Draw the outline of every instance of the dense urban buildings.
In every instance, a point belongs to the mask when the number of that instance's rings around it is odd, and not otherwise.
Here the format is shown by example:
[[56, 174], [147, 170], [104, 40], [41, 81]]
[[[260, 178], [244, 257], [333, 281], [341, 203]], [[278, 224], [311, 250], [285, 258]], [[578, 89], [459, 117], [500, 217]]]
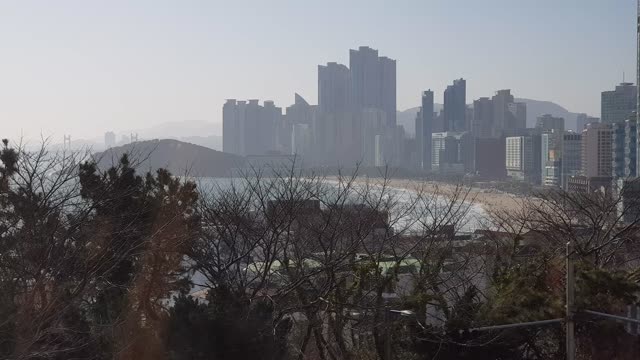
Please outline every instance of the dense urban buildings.
[[271, 101], [250, 100], [246, 101], [228, 100], [223, 109], [223, 151], [244, 156], [286, 160], [295, 155], [300, 166], [333, 168], [358, 166], [369, 168], [388, 166], [405, 169], [416, 175], [437, 174], [449, 176], [471, 176], [485, 180], [513, 180], [547, 187], [578, 188], [586, 184], [600, 184], [607, 178], [628, 178], [636, 176], [637, 148], [637, 128], [630, 98], [635, 98], [637, 91], [633, 84], [623, 83], [613, 91], [603, 92], [602, 123], [597, 118], [582, 114], [577, 115], [577, 133], [566, 129], [565, 119], [551, 114], [539, 115], [533, 128], [527, 128], [527, 108], [525, 103], [516, 101], [510, 89], [497, 90], [492, 97], [480, 97], [467, 105], [465, 79], [456, 79], [441, 92], [444, 103], [443, 109], [436, 113], [434, 100], [436, 93], [430, 89], [421, 93], [420, 106], [415, 118], [415, 134], [408, 136], [403, 126], [396, 123], [396, 62], [369, 47], [362, 46], [350, 51], [349, 66], [333, 62], [318, 66], [318, 105], [312, 105], [296, 92], [293, 104], [283, 110]]

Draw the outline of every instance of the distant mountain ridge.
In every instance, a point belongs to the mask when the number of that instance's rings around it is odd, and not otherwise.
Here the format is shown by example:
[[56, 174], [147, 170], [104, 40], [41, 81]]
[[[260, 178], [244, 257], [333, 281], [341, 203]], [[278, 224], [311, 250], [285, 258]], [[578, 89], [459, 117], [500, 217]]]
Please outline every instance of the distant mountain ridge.
[[[565, 128], [575, 130], [576, 126], [576, 118], [580, 113], [571, 112], [562, 106], [550, 101], [545, 101], [521, 98], [516, 98], [515, 102], [523, 102], [527, 104], [527, 127], [534, 127], [538, 116], [546, 114], [550, 114], [557, 117], [563, 117], [565, 120]], [[397, 112], [397, 121], [398, 125], [403, 125], [406, 132], [411, 134], [415, 134], [415, 119], [419, 110], [419, 107], [413, 107], [402, 111]], [[443, 108], [443, 104], [434, 104], [435, 111], [438, 112]], [[467, 105], [472, 107], [472, 104]]]
[[100, 168], [105, 169], [110, 167], [121, 158], [124, 153], [128, 153], [134, 163], [142, 171], [154, 171], [159, 168], [165, 168], [175, 175], [186, 175], [196, 177], [226, 177], [232, 175], [232, 170], [244, 166], [245, 158], [241, 156], [225, 153], [202, 146], [171, 139], [141, 141], [112, 148], [94, 155]]

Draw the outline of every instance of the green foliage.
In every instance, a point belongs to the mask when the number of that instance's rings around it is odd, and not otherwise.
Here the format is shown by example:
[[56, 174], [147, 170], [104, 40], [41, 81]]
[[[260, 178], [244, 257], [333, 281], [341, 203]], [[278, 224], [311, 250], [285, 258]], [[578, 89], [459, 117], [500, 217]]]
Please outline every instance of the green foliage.
[[609, 312], [616, 312], [624, 309], [626, 305], [638, 302], [638, 294], [640, 290], [640, 285], [632, 279], [629, 273], [624, 271], [609, 271], [604, 269], [591, 267], [585, 263], [577, 266], [576, 297], [576, 304], [579, 309], [585, 309]]
[[188, 296], [180, 295], [174, 299], [175, 303], [171, 309], [169, 315], [167, 344], [170, 358], [175, 360], [198, 359], [281, 359], [286, 355], [286, 344], [287, 334], [290, 328], [290, 324], [287, 320], [273, 324], [273, 310], [269, 303], [259, 300], [252, 304], [247, 301], [242, 294], [232, 294], [222, 288], [211, 292], [206, 303], [202, 303]]

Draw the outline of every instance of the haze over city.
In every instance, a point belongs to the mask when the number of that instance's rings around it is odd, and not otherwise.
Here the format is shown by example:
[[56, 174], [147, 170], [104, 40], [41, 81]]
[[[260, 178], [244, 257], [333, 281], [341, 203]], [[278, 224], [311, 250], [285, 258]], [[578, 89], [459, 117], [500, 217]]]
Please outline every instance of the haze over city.
[[349, 64], [349, 50], [366, 45], [397, 61], [397, 110], [420, 106], [420, 92], [428, 88], [435, 89], [435, 103], [442, 103], [442, 90], [455, 78], [467, 79], [467, 103], [507, 87], [518, 97], [556, 102], [571, 111], [600, 117], [600, 94], [623, 80], [635, 81], [635, 17], [633, 0], [600, 1], [517, 1], [493, 0], [489, 1], [330, 1], [316, 2], [282, 1], [266, 2], [186, 1], [182, 2], [132, 1], [89, 2], [81, 1], [0, 1], [0, 43], [3, 49], [0, 71], [0, 115], [3, 137], [35, 139], [42, 134], [60, 142], [64, 133], [76, 138], [101, 138], [104, 131], [128, 132], [165, 123], [193, 120], [211, 122], [211, 134], [221, 134], [222, 106], [226, 98], [272, 100], [282, 108], [292, 104], [297, 92], [313, 105], [317, 103], [317, 65], [333, 61]]

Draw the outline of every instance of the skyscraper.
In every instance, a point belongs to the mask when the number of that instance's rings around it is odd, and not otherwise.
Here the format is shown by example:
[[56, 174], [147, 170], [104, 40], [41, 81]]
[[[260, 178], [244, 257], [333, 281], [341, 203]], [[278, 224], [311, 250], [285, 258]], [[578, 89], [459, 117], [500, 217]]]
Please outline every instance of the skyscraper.
[[634, 114], [624, 122], [619, 122], [611, 124], [612, 128], [612, 176], [614, 179], [634, 177], [638, 174], [636, 172], [637, 158], [637, 130], [636, 115]]
[[454, 131], [458, 132], [470, 130], [471, 129], [466, 129], [466, 82], [463, 78], [454, 80], [453, 84], [448, 86], [444, 92], [444, 121], [445, 131]]
[[420, 134], [416, 128], [416, 138], [419, 145], [418, 152], [418, 156], [421, 168], [425, 171], [431, 171], [432, 134], [433, 132], [434, 110], [434, 93], [430, 90], [422, 92], [422, 105], [418, 115], [420, 124]]
[[526, 129], [526, 116], [527, 112], [526, 103], [518, 102], [514, 102], [508, 104], [507, 108], [509, 112], [509, 116], [510, 118], [506, 127], [509, 129]]
[[110, 131], [104, 134], [105, 149], [108, 149], [114, 147], [116, 144], [116, 136], [114, 132]]
[[494, 118], [494, 110], [492, 100], [487, 97], [483, 97], [473, 102], [473, 109], [474, 113], [472, 127], [472, 132], [475, 137], [482, 138], [492, 138], [492, 129]]
[[637, 87], [632, 83], [621, 83], [612, 91], [605, 91], [601, 93], [601, 122], [610, 124], [617, 122], [623, 122], [628, 119], [631, 114], [636, 111], [637, 105]]
[[350, 50], [351, 94], [352, 106], [356, 112], [360, 112], [366, 108], [383, 110], [386, 114], [388, 127], [395, 127], [396, 121], [396, 64], [395, 60], [378, 56], [378, 51], [362, 45], [358, 50]]
[[246, 101], [237, 101], [234, 99], [229, 99], [223, 106], [223, 151], [239, 155], [262, 155], [277, 150], [276, 138], [278, 138], [277, 131], [278, 124], [282, 121], [282, 113], [281, 108], [275, 106], [272, 101], [265, 101], [263, 106], [259, 105], [259, 101], [254, 99]]
[[591, 123], [582, 131], [582, 174], [587, 177], [610, 177], [612, 173], [612, 130], [610, 124], [598, 123]]
[[570, 177], [580, 175], [582, 164], [582, 133], [566, 132], [563, 137], [562, 166], [562, 187], [567, 190], [568, 181]]
[[511, 94], [509, 89], [502, 90], [498, 90], [495, 95], [491, 98], [493, 105], [493, 115], [494, 119], [493, 122], [492, 137], [500, 136], [504, 134], [506, 130], [511, 128], [509, 121], [511, 117], [511, 113], [509, 110], [509, 104], [514, 103], [514, 98]]
[[342, 113], [350, 110], [351, 82], [351, 77], [349, 68], [344, 65], [334, 62], [330, 62], [325, 65], [318, 65], [318, 105], [321, 112], [334, 114], [338, 113]]
[[535, 171], [534, 166], [534, 156], [535, 158], [533, 140], [531, 136], [515, 136], [506, 138], [506, 165], [507, 175], [511, 177], [515, 180], [524, 181], [530, 181], [534, 178], [540, 177], [540, 174]]

